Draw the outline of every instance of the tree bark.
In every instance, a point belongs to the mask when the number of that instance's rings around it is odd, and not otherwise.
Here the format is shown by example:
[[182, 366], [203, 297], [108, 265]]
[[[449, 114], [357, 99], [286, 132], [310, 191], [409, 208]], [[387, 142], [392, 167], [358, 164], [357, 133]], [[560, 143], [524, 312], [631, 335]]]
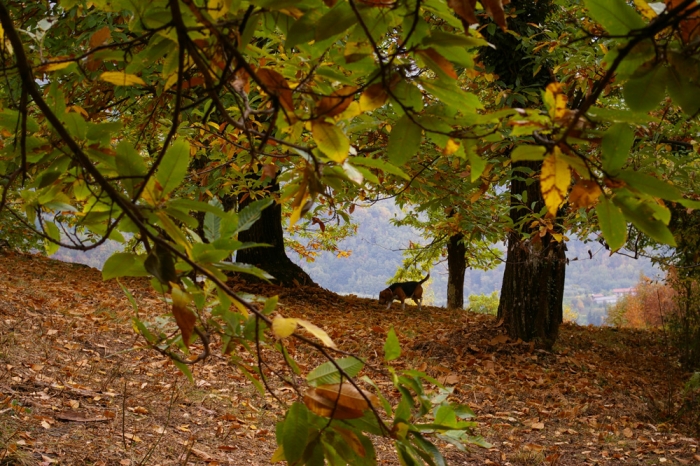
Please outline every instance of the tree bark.
[[466, 247], [463, 242], [464, 235], [460, 233], [450, 236], [447, 248], [448, 275], [447, 294], [447, 309], [463, 309], [464, 305], [464, 282], [466, 266]]
[[[317, 286], [306, 272], [290, 260], [286, 253], [284, 246], [284, 234], [282, 226], [282, 206], [276, 202], [263, 211], [261, 217], [251, 228], [246, 231], [239, 233], [239, 241], [262, 243], [270, 245], [269, 247], [260, 247], [238, 250], [236, 256], [236, 262], [255, 265], [269, 273], [275, 278], [272, 282], [284, 286], [312, 285]], [[275, 192], [279, 190], [279, 186], [274, 184], [271, 191]], [[239, 208], [245, 207], [247, 201], [239, 202]]]
[[[557, 339], [559, 326], [563, 320], [563, 302], [566, 260], [564, 242], [558, 242], [548, 233], [542, 238], [535, 231], [529, 239], [514, 231], [508, 233], [507, 257], [498, 310], [498, 318], [502, 319], [510, 337], [527, 341], [535, 340], [545, 348], [551, 348]], [[527, 216], [527, 209], [514, 207], [520, 202], [513, 196], [526, 192], [528, 205], [534, 204], [534, 211], [540, 211], [544, 206], [539, 180], [527, 180], [517, 173], [511, 179], [511, 218], [516, 226]], [[527, 167], [539, 173], [539, 162], [517, 162], [514, 167]]]

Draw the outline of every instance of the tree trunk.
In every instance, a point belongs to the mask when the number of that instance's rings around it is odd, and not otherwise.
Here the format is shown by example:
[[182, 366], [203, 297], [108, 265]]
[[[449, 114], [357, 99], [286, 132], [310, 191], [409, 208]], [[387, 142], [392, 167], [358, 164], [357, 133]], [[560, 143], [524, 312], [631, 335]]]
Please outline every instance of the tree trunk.
[[[566, 258], [565, 254], [566, 248], [564, 242], [557, 242], [549, 233], [543, 237], [534, 232], [531, 238], [525, 238], [517, 232], [513, 231], [508, 234], [507, 260], [502, 285], [497, 318], [502, 319], [510, 337], [515, 339], [519, 338], [525, 341], [536, 341], [546, 348], [550, 348], [555, 342], [558, 335], [558, 329], [563, 320], [563, 304]], [[535, 203], [534, 211], [540, 211], [544, 204], [538, 180], [528, 184], [521, 174], [515, 173], [510, 181], [511, 205], [515, 206], [518, 202], [514, 196], [527, 192], [527, 204]], [[528, 213], [525, 208], [513, 208], [510, 214], [514, 224], [521, 222]], [[539, 162], [517, 162], [514, 167], [527, 167], [539, 172]]]
[[459, 233], [450, 237], [447, 247], [448, 277], [447, 292], [447, 309], [463, 309], [464, 303], [464, 281], [466, 266], [466, 247], [462, 241], [464, 236], [463, 234]]
[[[248, 242], [265, 243], [271, 247], [260, 247], [238, 250], [236, 256], [236, 262], [255, 265], [269, 273], [275, 278], [272, 282], [284, 286], [307, 285], [316, 285], [307, 273], [289, 259], [284, 248], [284, 238], [282, 224], [282, 206], [275, 202], [263, 211], [260, 219], [249, 229], [239, 234], [239, 241]], [[272, 188], [272, 192], [279, 191], [279, 186], [275, 184]], [[246, 201], [239, 203], [239, 208], [245, 207]]]

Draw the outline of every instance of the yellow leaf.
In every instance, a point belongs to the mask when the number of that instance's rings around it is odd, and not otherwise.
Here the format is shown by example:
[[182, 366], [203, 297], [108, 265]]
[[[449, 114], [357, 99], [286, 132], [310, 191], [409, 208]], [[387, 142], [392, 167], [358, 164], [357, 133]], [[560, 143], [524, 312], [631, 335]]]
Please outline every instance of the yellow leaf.
[[657, 16], [656, 12], [649, 6], [646, 0], [634, 0], [635, 5], [642, 15], [647, 19], [652, 19]]
[[454, 139], [450, 138], [442, 151], [443, 155], [452, 155], [459, 149], [460, 145], [458, 141], [457, 143]]
[[138, 76], [133, 74], [129, 74], [124, 72], [105, 72], [101, 74], [99, 79], [116, 85], [127, 86], [140, 85], [144, 85], [146, 84], [144, 80]]
[[550, 216], [556, 216], [557, 210], [564, 200], [566, 196], [571, 180], [571, 174], [569, 166], [566, 162], [560, 155], [560, 151], [556, 146], [553, 152], [544, 159], [542, 166], [541, 180], [540, 181], [542, 194]]
[[367, 87], [360, 97], [359, 103], [361, 112], [368, 112], [381, 107], [388, 101], [388, 95], [386, 92], [382, 83], [376, 83]]
[[278, 463], [286, 460], [284, 453], [283, 445], [279, 445], [273, 454], [272, 458], [270, 460], [271, 463]]
[[239, 301], [234, 299], [233, 302], [238, 309], [241, 313], [246, 319], [249, 317], [249, 313], [246, 307]]
[[332, 348], [336, 348], [335, 344], [325, 331], [320, 328], [312, 323], [302, 319], [297, 319], [297, 323], [314, 336], [323, 342], [323, 344], [327, 346]]
[[272, 330], [275, 336], [280, 339], [285, 338], [293, 334], [297, 327], [297, 319], [293, 318], [285, 318], [278, 315], [273, 319], [272, 326]]
[[312, 122], [312, 134], [315, 142], [318, 146], [319, 150], [325, 154], [330, 159], [338, 163], [342, 163], [347, 158], [350, 148], [350, 143], [347, 137], [340, 128], [334, 125], [319, 121]]
[[46, 72], [54, 71], [63, 69], [71, 65], [73, 63], [69, 61], [65, 62], [57, 63], [48, 63], [50, 64], [43, 65], [37, 68], [37, 71]]

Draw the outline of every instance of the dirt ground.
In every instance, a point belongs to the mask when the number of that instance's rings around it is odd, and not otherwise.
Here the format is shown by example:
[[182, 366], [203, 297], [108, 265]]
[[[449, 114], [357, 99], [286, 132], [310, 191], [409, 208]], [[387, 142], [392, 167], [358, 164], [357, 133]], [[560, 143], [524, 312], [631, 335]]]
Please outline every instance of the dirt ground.
[[[132, 308], [116, 281], [103, 282], [98, 270], [5, 251], [0, 253], [0, 465], [268, 465], [276, 446], [273, 427], [285, 409], [271, 395], [260, 396], [251, 383], [218, 350], [194, 369], [194, 383], [190, 383], [169, 360], [146, 346], [131, 324]], [[431, 307], [386, 310], [371, 300], [339, 295], [317, 288], [288, 289], [237, 283], [239, 291], [280, 296], [279, 311], [286, 317], [304, 317], [325, 329], [341, 349], [359, 354], [371, 365], [380, 363], [387, 332], [394, 327], [403, 349], [401, 358], [391, 363], [398, 369], [418, 368], [454, 388], [454, 398], [476, 411], [479, 434], [494, 446], [489, 449], [474, 447], [466, 454], [442, 445], [448, 464], [457, 465], [675, 465], [700, 464], [698, 414], [682, 412], [682, 386], [688, 375], [680, 370], [661, 333], [564, 325], [553, 352], [545, 352], [506, 338], [492, 317]], [[162, 299], [142, 280], [123, 280], [139, 304], [142, 318], [163, 313]], [[319, 357], [291, 343], [289, 350], [305, 374], [322, 361]], [[377, 438], [378, 464], [399, 465], [390, 442]], [[297, 394], [286, 386], [273, 386], [283, 402], [295, 401]], [[391, 400], [398, 396], [379, 375], [370, 373]]]

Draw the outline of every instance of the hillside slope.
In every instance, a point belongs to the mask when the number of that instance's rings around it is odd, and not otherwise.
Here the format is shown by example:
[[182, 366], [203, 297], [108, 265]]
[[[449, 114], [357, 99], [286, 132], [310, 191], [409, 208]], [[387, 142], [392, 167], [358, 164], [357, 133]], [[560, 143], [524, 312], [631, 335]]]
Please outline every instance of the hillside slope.
[[[0, 464], [130, 465], [135, 464], [267, 464], [275, 448], [274, 423], [283, 410], [271, 397], [259, 397], [248, 381], [217, 352], [195, 370], [195, 384], [191, 384], [166, 359], [144, 346], [129, 322], [131, 307], [116, 282], [102, 282], [99, 272], [88, 267], [52, 261], [42, 257], [0, 252]], [[280, 312], [314, 321], [325, 329], [343, 350], [359, 353], [371, 364], [378, 362], [387, 331], [394, 326], [404, 350], [395, 364], [396, 368], [418, 367], [454, 388], [454, 398], [471, 406], [478, 416], [479, 432], [494, 447], [463, 454], [445, 446], [448, 464], [476, 465], [693, 464], [700, 462], [698, 439], [682, 433], [683, 425], [664, 423], [663, 410], [674, 412], [683, 378], [657, 333], [564, 325], [553, 353], [533, 350], [526, 344], [508, 341], [492, 318], [431, 307], [383, 310], [376, 302], [314, 288], [284, 289], [236, 282], [240, 291], [280, 295]], [[128, 280], [123, 282], [134, 293], [145, 319], [162, 305], [159, 296], [149, 290], [144, 281]], [[305, 373], [321, 361], [298, 345], [289, 348]], [[379, 439], [377, 451], [381, 464], [398, 464], [389, 443]], [[278, 385], [283, 400], [294, 401], [294, 392]], [[397, 394], [390, 391], [385, 394], [396, 401]]]

